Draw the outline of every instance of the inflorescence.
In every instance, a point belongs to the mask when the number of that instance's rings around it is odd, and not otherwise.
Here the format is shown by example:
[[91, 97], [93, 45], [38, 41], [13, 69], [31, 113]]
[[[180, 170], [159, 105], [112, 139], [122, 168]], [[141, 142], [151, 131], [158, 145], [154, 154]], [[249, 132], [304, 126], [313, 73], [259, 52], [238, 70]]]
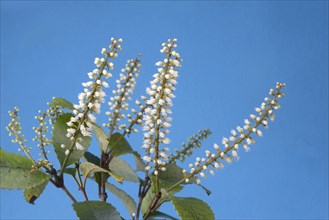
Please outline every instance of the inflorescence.
[[170, 40], [170, 38], [167, 43], [162, 44], [163, 48], [159, 51], [167, 55], [167, 56], [164, 60], [156, 63], [159, 68], [157, 73], [153, 75], [153, 79], [150, 83], [151, 85], [146, 90], [149, 97], [146, 101], [147, 107], [143, 116], [143, 120], [144, 124], [143, 128], [144, 132], [144, 140], [142, 148], [144, 148], [146, 152], [146, 156], [142, 157], [147, 164], [146, 169], [147, 171], [154, 167], [154, 174], [157, 175], [160, 169], [164, 172], [166, 161], [169, 159], [166, 153], [170, 148], [164, 148], [160, 149], [160, 144], [169, 144], [170, 140], [167, 136], [169, 132], [169, 128], [171, 125], [172, 118], [168, 116], [173, 112], [169, 109], [173, 106], [172, 99], [175, 97], [173, 93], [175, 90], [175, 85], [177, 82], [178, 72], [176, 69], [181, 66], [181, 59], [179, 54], [175, 51], [177, 39]]
[[50, 145], [50, 140], [46, 137], [46, 133], [48, 133], [49, 129], [46, 121], [47, 113], [42, 113], [39, 109], [39, 115], [34, 117], [36, 118], [35, 119], [39, 121], [39, 126], [37, 127], [33, 127], [34, 132], [35, 130], [36, 135], [33, 139], [33, 141], [37, 141], [39, 142], [37, 146], [40, 148], [42, 153], [38, 154], [40, 155], [43, 154], [45, 158], [46, 159], [48, 160], [47, 156], [50, 152], [45, 150], [45, 147], [49, 145]]
[[[277, 83], [275, 90], [271, 89], [269, 93], [272, 97], [272, 98], [265, 97], [264, 101], [260, 106], [255, 108], [257, 114], [251, 114], [249, 119], [245, 119], [242, 127], [238, 126], [234, 129], [230, 130], [232, 135], [229, 138], [223, 137], [222, 142], [223, 147], [221, 148], [216, 142], [214, 145], [215, 152], [214, 153], [208, 150], [205, 151], [205, 157], [201, 158], [197, 157], [194, 164], [193, 163], [189, 164], [190, 172], [189, 174], [184, 170], [186, 176], [185, 181], [189, 183], [189, 179], [197, 174], [205, 179], [207, 170], [211, 175], [214, 175], [214, 171], [212, 168], [216, 169], [224, 167], [223, 161], [232, 162], [233, 158], [237, 159], [239, 158], [238, 153], [239, 146], [241, 146], [248, 152], [250, 149], [250, 145], [255, 143], [253, 136], [263, 136], [262, 132], [260, 129], [261, 126], [266, 129], [268, 125], [269, 120], [273, 121], [275, 117], [274, 110], [280, 109], [279, 99], [285, 95], [280, 90], [286, 85], [283, 83]], [[196, 176], [197, 183], [200, 183], [200, 179]]]
[[[104, 98], [106, 95], [102, 88], [107, 88], [109, 87], [108, 83], [101, 78], [103, 77], [106, 79], [112, 77], [112, 74], [108, 71], [113, 70], [114, 64], [108, 61], [110, 59], [115, 59], [118, 55], [117, 51], [122, 49], [120, 44], [122, 41], [122, 39], [116, 40], [112, 38], [111, 40], [110, 51], [104, 48], [100, 51], [106, 58], [96, 58], [94, 62], [97, 68], [92, 71], [88, 73], [88, 77], [92, 80], [82, 84], [84, 88], [84, 92], [79, 94], [79, 104], [74, 106], [73, 112], [75, 116], [71, 118], [67, 124], [69, 127], [67, 130], [67, 137], [71, 139], [75, 145], [76, 149], [83, 150], [83, 146], [79, 142], [80, 139], [77, 138], [77, 133], [81, 132], [80, 133], [84, 136], [91, 136], [92, 124], [96, 121], [96, 117], [93, 113], [99, 114], [100, 112], [101, 103], [105, 102]], [[70, 150], [66, 150], [65, 153], [67, 156], [70, 152]]]
[[202, 145], [202, 143], [201, 142], [205, 140], [211, 135], [211, 131], [208, 129], [204, 130], [199, 130], [198, 133], [188, 138], [187, 143], [183, 143], [181, 148], [179, 151], [176, 147], [175, 150], [176, 154], [170, 154], [169, 158], [168, 163], [176, 163], [179, 159], [179, 161], [184, 162], [187, 157], [192, 155], [194, 149], [197, 149], [201, 147]]
[[[128, 133], [132, 132], [125, 123], [119, 124], [120, 120], [127, 118], [131, 119], [131, 114], [124, 114], [123, 111], [128, 111], [129, 107], [128, 101], [132, 99], [130, 96], [133, 92], [136, 84], [136, 80], [139, 76], [141, 61], [138, 56], [136, 59], [132, 59], [128, 60], [126, 66], [121, 71], [120, 75], [120, 79], [116, 80], [117, 85], [117, 89], [112, 91], [114, 97], [111, 97], [108, 103], [110, 107], [110, 111], [106, 111], [106, 115], [110, 116], [109, 120], [109, 124], [104, 124], [104, 126], [110, 128], [110, 137], [115, 129], [119, 131], [123, 129]], [[133, 132], [137, 132], [137, 129], [132, 129]]]

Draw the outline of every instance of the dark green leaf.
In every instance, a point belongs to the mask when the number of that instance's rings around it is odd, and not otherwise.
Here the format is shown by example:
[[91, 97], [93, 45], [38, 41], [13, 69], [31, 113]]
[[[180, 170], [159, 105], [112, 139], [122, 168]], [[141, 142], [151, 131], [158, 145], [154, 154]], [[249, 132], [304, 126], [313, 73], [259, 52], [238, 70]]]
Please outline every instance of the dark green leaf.
[[54, 98], [50, 103], [49, 105], [52, 107], [56, 107], [56, 106], [68, 109], [69, 110], [74, 110], [74, 107], [72, 103], [62, 98]]
[[170, 197], [171, 201], [174, 206], [175, 209], [182, 220], [198, 220], [202, 219], [213, 220], [215, 219], [213, 211], [211, 209], [206, 203], [201, 200], [195, 198], [189, 197], [184, 198], [182, 197], [177, 197], [170, 195]]
[[31, 172], [32, 168], [33, 162], [26, 157], [20, 155], [4, 152], [0, 147], [0, 188], [5, 189], [28, 189], [36, 186], [50, 178], [41, 171]]
[[[70, 118], [74, 116], [73, 115], [68, 113], [69, 114], [64, 114], [59, 117], [58, 118], [55, 123], [53, 128], [52, 135], [52, 142], [54, 146], [56, 155], [60, 162], [62, 164], [66, 156], [64, 152], [72, 146], [72, 142], [69, 137], [68, 139], [66, 136], [68, 127], [66, 123], [70, 121]], [[77, 150], [75, 146], [73, 147], [73, 151], [70, 156], [66, 165], [68, 166], [79, 160], [84, 154], [87, 150], [89, 148], [91, 139], [90, 137], [86, 137], [82, 135], [79, 132], [78, 137], [79, 138], [83, 139], [81, 140], [83, 141], [79, 143], [84, 147], [84, 150]], [[62, 143], [63, 145], [64, 143], [65, 147], [63, 150], [61, 147]]]
[[40, 197], [40, 196], [44, 190], [47, 185], [49, 181], [48, 179], [38, 185], [35, 186], [29, 189], [24, 190], [24, 196], [27, 202], [34, 204], [35, 200]]
[[157, 211], [152, 213], [151, 213], [148, 218], [148, 220], [155, 220], [159, 219], [157, 220], [161, 219], [164, 220], [162, 219], [171, 220], [179, 220], [167, 214], [162, 212]]
[[87, 151], [86, 153], [85, 151], [84, 157], [87, 161], [92, 163], [96, 165], [100, 165], [100, 158], [97, 156]]
[[73, 207], [76, 213], [80, 220], [110, 220], [108, 219], [115, 220], [121, 220], [120, 214], [117, 211], [111, 204], [105, 202], [95, 201], [87, 201], [85, 202], [81, 202], [75, 203], [74, 202]]
[[211, 191], [202, 185], [198, 185], [207, 193], [208, 197], [211, 193]]
[[121, 200], [128, 210], [131, 216], [136, 210], [136, 203], [132, 197], [130, 196], [124, 191], [111, 184], [107, 182], [106, 184], [106, 188], [119, 198]]
[[118, 156], [133, 152], [132, 151], [132, 149], [130, 145], [126, 139], [121, 137], [122, 136], [120, 133], [116, 133], [111, 136], [109, 144], [110, 150], [112, 156]]
[[93, 129], [95, 133], [97, 139], [101, 150], [103, 152], [107, 152], [107, 150], [109, 142], [106, 134], [101, 127], [94, 123], [91, 125], [93, 125]]
[[113, 175], [114, 174], [119, 175], [125, 179], [125, 180], [135, 182], [139, 182], [139, 179], [135, 172], [130, 166], [130, 165], [123, 160], [119, 158], [115, 157], [113, 157], [109, 165], [109, 168]]

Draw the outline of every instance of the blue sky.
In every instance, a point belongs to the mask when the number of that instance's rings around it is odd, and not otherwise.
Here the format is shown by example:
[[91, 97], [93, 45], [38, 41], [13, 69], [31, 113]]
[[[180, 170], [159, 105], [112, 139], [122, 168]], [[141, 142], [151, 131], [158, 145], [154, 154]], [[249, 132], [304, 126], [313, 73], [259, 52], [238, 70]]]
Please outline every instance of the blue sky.
[[[6, 112], [15, 106], [19, 106], [24, 134], [31, 139], [34, 135], [32, 127], [36, 125], [34, 118], [38, 109], [46, 109], [46, 103], [54, 96], [77, 102], [77, 94], [82, 91], [81, 82], [88, 81], [86, 73], [94, 68], [93, 61], [96, 56], [100, 56], [100, 49], [108, 45], [110, 37], [123, 37], [123, 50], [116, 61], [114, 75], [119, 73], [126, 60], [142, 53], [142, 69], [134, 97], [141, 95], [156, 70], [154, 63], [164, 58], [159, 52], [162, 42], [169, 38], [178, 38], [178, 50], [184, 60], [180, 73], [179, 82], [173, 109], [173, 125], [170, 136], [175, 147], [199, 129], [210, 128], [214, 134], [195, 155], [201, 155], [216, 142], [220, 143], [222, 136], [228, 136], [231, 129], [243, 123], [243, 119], [253, 112], [277, 81], [288, 83], [285, 90], [286, 97], [281, 100], [282, 109], [277, 112], [277, 118], [264, 133], [264, 138], [258, 138], [250, 153], [241, 153], [241, 159], [201, 182], [213, 191], [210, 197], [197, 187], [189, 186], [177, 195], [198, 197], [208, 202], [218, 219], [328, 219], [328, 1], [254, 1], [154, 2], [54, 1], [49, 2], [33, 1], [1, 1], [1, 145], [5, 151], [17, 152], [17, 146], [13, 145], [7, 135], [5, 127], [9, 120]], [[76, 218], [69, 199], [59, 190], [50, 185], [34, 206], [26, 203], [20, 191], [1, 191], [1, 219], [63, 219]], [[109, 202], [117, 205], [120, 213], [127, 218], [127, 212], [118, 200], [110, 196]], [[140, 149], [142, 142], [140, 135], [129, 138], [134, 149]], [[126, 182], [123, 187], [136, 198], [137, 186]], [[177, 217], [169, 203], [162, 209]], [[92, 198], [97, 199], [94, 187], [88, 192]], [[82, 200], [81, 194], [71, 185], [71, 190]], [[106, 122], [106, 117], [99, 115], [98, 122]], [[90, 151], [97, 152], [97, 146]], [[38, 147], [34, 147], [36, 156]], [[114, 87], [114, 80], [109, 83]], [[104, 104], [103, 112], [107, 111]]]

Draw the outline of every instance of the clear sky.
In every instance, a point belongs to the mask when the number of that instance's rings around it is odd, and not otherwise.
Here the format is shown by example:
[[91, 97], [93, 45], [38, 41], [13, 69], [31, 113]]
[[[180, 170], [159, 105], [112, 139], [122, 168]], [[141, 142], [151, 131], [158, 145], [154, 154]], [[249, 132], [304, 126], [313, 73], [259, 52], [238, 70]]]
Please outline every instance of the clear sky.
[[[172, 147], [178, 146], [189, 136], [196, 133], [198, 129], [210, 128], [214, 134], [195, 155], [201, 155], [216, 142], [220, 143], [222, 136], [228, 136], [231, 129], [243, 123], [243, 119], [253, 112], [277, 81], [286, 82], [286, 97], [281, 100], [282, 109], [277, 112], [277, 117], [268, 130], [263, 131], [264, 137], [256, 139], [257, 143], [253, 145], [250, 153], [241, 153], [241, 159], [210, 176], [201, 183], [213, 191], [210, 197], [196, 186], [189, 186], [177, 195], [198, 197], [208, 202], [218, 219], [328, 219], [328, 1], [205, 1], [155, 2], [53, 1], [1, 1], [1, 145], [5, 151], [16, 152], [18, 147], [11, 143], [5, 128], [10, 119], [6, 112], [15, 106], [19, 106], [24, 134], [29, 138], [29, 146], [35, 145], [31, 140], [34, 135], [32, 127], [37, 124], [34, 118], [38, 109], [47, 109], [46, 103], [54, 96], [62, 97], [76, 103], [78, 93], [82, 91], [81, 83], [88, 80], [86, 73], [93, 69], [94, 58], [100, 55], [101, 48], [108, 46], [110, 37], [123, 37], [123, 50], [115, 63], [115, 77], [127, 59], [142, 53], [142, 69], [134, 97], [141, 95], [156, 70], [154, 63], [164, 58], [159, 52], [162, 42], [169, 38], [178, 38], [178, 50], [184, 60], [180, 73], [179, 82], [173, 109], [173, 126], [171, 130]], [[1, 191], [1, 219], [63, 219], [76, 218], [70, 201], [63, 192], [49, 185], [34, 206], [25, 202], [21, 191]], [[118, 200], [111, 196], [108, 201], [116, 205], [123, 216], [127, 217], [128, 213]], [[137, 185], [124, 183], [123, 187], [136, 198]], [[142, 142], [139, 135], [130, 139], [131, 145], [139, 150]], [[173, 215], [178, 216], [169, 204], [163, 209]], [[68, 186], [81, 201], [82, 197], [72, 185]], [[97, 199], [95, 188], [88, 192], [92, 198]], [[98, 122], [105, 122], [107, 117], [99, 117]], [[92, 152], [98, 152], [95, 144]], [[108, 108], [104, 104], [103, 113]], [[38, 147], [34, 147], [36, 156]], [[114, 87], [114, 80], [109, 83]], [[67, 179], [67, 184], [73, 183]]]

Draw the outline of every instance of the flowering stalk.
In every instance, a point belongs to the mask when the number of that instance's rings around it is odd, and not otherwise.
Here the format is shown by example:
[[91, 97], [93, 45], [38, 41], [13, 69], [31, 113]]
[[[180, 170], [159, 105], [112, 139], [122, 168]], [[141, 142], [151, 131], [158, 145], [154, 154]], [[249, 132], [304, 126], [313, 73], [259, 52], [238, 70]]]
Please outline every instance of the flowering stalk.
[[[111, 111], [105, 113], [110, 116], [109, 123], [104, 126], [110, 127], [109, 138], [110, 139], [115, 129], [119, 131], [119, 130], [124, 129], [127, 133], [131, 132], [129, 128], [127, 128], [126, 124], [118, 125], [118, 123], [122, 118], [126, 118], [125, 114], [121, 113], [122, 110], [128, 110], [128, 104], [127, 100], [131, 100], [130, 94], [132, 94], [134, 90], [136, 82], [136, 78], [138, 77], [139, 69], [141, 61], [138, 56], [135, 60], [128, 60], [126, 67], [122, 71], [120, 75], [120, 79], [116, 81], [117, 83], [117, 90], [112, 91], [115, 96], [111, 97], [111, 101], [108, 103]], [[126, 71], [126, 75], [124, 74]]]
[[[84, 92], [79, 94], [79, 105], [74, 105], [75, 110], [72, 111], [76, 116], [71, 118], [71, 120], [67, 123], [70, 128], [67, 129], [68, 132], [67, 135], [72, 141], [72, 145], [65, 151], [66, 156], [62, 165], [60, 176], [62, 176], [67, 163], [71, 153], [73, 152], [73, 148], [75, 147], [79, 150], [83, 150], [82, 145], [78, 142], [78, 135], [80, 131], [83, 136], [91, 136], [91, 129], [92, 127], [91, 122], [95, 122], [96, 118], [92, 113], [100, 113], [100, 103], [104, 102], [104, 98], [105, 94], [102, 90], [102, 86], [107, 87], [109, 86], [105, 81], [101, 81], [102, 76], [108, 78], [112, 76], [104, 67], [108, 67], [111, 71], [113, 68], [113, 63], [108, 62], [109, 58], [113, 58], [118, 57], [117, 50], [121, 50], [121, 45], [122, 39], [117, 40], [111, 39], [110, 51], [107, 51], [104, 47], [101, 52], [101, 53], [105, 55], [105, 60], [103, 57], [102, 59], [96, 58], [95, 63], [98, 68], [92, 72], [88, 73], [89, 78], [96, 80], [93, 83], [92, 81], [81, 84], [85, 87]], [[93, 90], [91, 91], [87, 88], [89, 87]]]
[[187, 157], [192, 155], [194, 147], [195, 148], [200, 148], [202, 144], [201, 141], [205, 140], [211, 135], [211, 131], [208, 129], [204, 130], [202, 130], [198, 131], [198, 134], [196, 134], [188, 138], [188, 143], [183, 143], [182, 146], [181, 150], [175, 149], [176, 153], [177, 154], [171, 154], [169, 157], [168, 163], [172, 163], [175, 164], [177, 160], [181, 160], [179, 161], [184, 162]]
[[[170, 123], [172, 119], [166, 115], [173, 113], [169, 108], [173, 105], [171, 99], [175, 97], [172, 92], [175, 90], [175, 86], [178, 73], [175, 69], [176, 67], [180, 67], [180, 63], [181, 59], [179, 54], [174, 49], [176, 46], [176, 39], [172, 40], [168, 39], [168, 43], [162, 43], [163, 47], [160, 52], [167, 54], [167, 58], [162, 62], [157, 62], [156, 65], [160, 67], [154, 77], [153, 81], [151, 81], [151, 87], [146, 89], [146, 91], [150, 97], [146, 103], [150, 105], [145, 111], [145, 115], [143, 116], [144, 126], [143, 130], [147, 132], [144, 133], [144, 142], [143, 146], [146, 150], [146, 155], [143, 159], [147, 162], [146, 171], [150, 170], [152, 167], [149, 162], [154, 162], [154, 173], [156, 177], [156, 183], [155, 188], [157, 197], [160, 197], [159, 181], [158, 174], [160, 169], [165, 171], [165, 162], [168, 158], [165, 152], [170, 149], [164, 147], [161, 151], [159, 147], [160, 143], [169, 145], [170, 139], [164, 136], [170, 132], [166, 129], [172, 125]], [[150, 155], [154, 153], [154, 157]]]
[[47, 114], [40, 111], [39, 112], [40, 116], [35, 116], [35, 120], [36, 118], [39, 122], [39, 126], [37, 127], [33, 127], [33, 129], [37, 135], [33, 138], [33, 141], [38, 141], [38, 147], [40, 147], [41, 151], [41, 152], [39, 155], [43, 154], [44, 158], [48, 161], [47, 153], [48, 155], [49, 153], [50, 152], [45, 150], [45, 146], [51, 145], [50, 144], [50, 140], [45, 136], [47, 135], [43, 134], [48, 132], [48, 127], [46, 124], [45, 117], [46, 119]]
[[[235, 130], [232, 130], [232, 135], [234, 135], [229, 138], [232, 143], [229, 144], [228, 138], [223, 138], [223, 142], [222, 142], [225, 148], [222, 152], [220, 148], [217, 144], [214, 144], [214, 147], [218, 154], [211, 154], [210, 151], [206, 151], [207, 159], [203, 158], [201, 159], [197, 157], [195, 165], [190, 164], [191, 172], [184, 178], [177, 182], [167, 189], [167, 192], [171, 191], [177, 186], [184, 182], [189, 182], [189, 179], [193, 177], [198, 174], [202, 177], [205, 177], [204, 170], [207, 170], [209, 165], [211, 165], [215, 168], [223, 167], [223, 165], [217, 162], [219, 159], [224, 160], [230, 162], [232, 157], [227, 153], [232, 152], [233, 157], [238, 158], [237, 151], [240, 144], [248, 151], [249, 149], [248, 145], [249, 145], [255, 142], [251, 136], [254, 132], [258, 136], [262, 136], [262, 132], [257, 128], [262, 124], [266, 129], [268, 126], [268, 118], [273, 121], [274, 119], [274, 115], [273, 110], [281, 108], [277, 100], [285, 95], [280, 90], [286, 85], [282, 83], [277, 83], [275, 92], [272, 88], [270, 91], [270, 95], [272, 95], [274, 99], [264, 98], [267, 103], [263, 103], [259, 109], [257, 106], [256, 110], [259, 114], [259, 116], [251, 115], [251, 119], [256, 123], [252, 126], [249, 120], [245, 119], [245, 124], [243, 129], [240, 127], [236, 127], [240, 134], [239, 138]], [[200, 184], [200, 179], [196, 178], [197, 183]], [[210, 174], [214, 175], [213, 174], [213, 170], [209, 170]], [[200, 162], [205, 162], [201, 165]]]
[[26, 144], [25, 146], [26, 141], [25, 136], [21, 134], [21, 129], [20, 118], [18, 117], [18, 113], [19, 109], [16, 107], [13, 108], [15, 109], [11, 112], [10, 110], [8, 113], [11, 118], [11, 120], [6, 128], [9, 133], [9, 136], [15, 136], [15, 138], [11, 141], [14, 143], [18, 143], [20, 146], [21, 147], [17, 150], [19, 151], [23, 150], [24, 152], [27, 156], [33, 163], [34, 165], [32, 166], [37, 166], [37, 164], [33, 159], [30, 154], [30, 150], [31, 152], [32, 148], [27, 148]]
[[141, 107], [143, 108], [137, 113], [135, 118], [134, 119], [130, 119], [130, 124], [123, 132], [116, 142], [113, 145], [109, 151], [109, 156], [115, 150], [117, 146], [120, 142], [125, 136], [128, 132], [129, 133], [128, 131], [134, 130], [135, 134], [138, 130], [136, 129], [132, 129], [134, 125], [138, 124], [141, 125], [141, 120], [143, 117], [142, 113], [150, 106], [147, 104]]

